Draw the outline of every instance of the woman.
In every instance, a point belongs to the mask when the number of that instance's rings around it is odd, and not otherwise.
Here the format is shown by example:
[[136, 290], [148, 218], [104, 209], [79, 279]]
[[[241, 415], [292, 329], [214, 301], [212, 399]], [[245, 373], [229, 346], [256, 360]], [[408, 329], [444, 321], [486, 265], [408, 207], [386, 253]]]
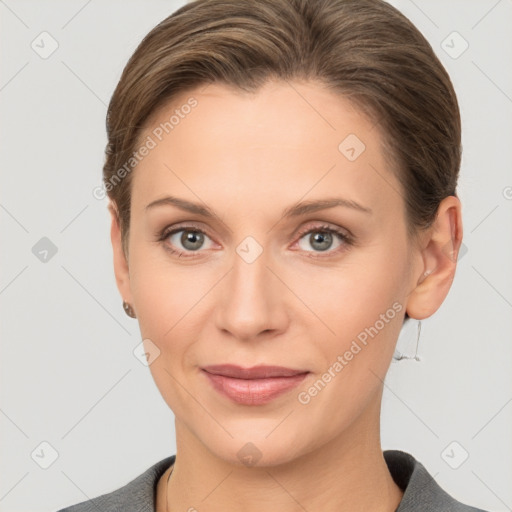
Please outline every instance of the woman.
[[111, 100], [107, 118], [108, 142], [103, 182], [110, 199], [115, 276], [127, 315], [138, 319], [150, 370], [163, 397], [175, 415], [177, 454], [160, 461], [121, 489], [63, 510], [74, 512], [90, 510], [223, 511], [238, 510], [399, 512], [445, 510], [478, 511], [448, 495], [412, 455], [398, 450], [381, 451], [380, 412], [383, 384], [401, 328], [408, 318], [425, 319], [434, 314], [450, 291], [462, 238], [461, 205], [455, 193], [461, 157], [459, 108], [450, 78], [423, 36], [399, 11], [381, 0], [199, 0], [183, 6], [146, 35], [128, 63]]

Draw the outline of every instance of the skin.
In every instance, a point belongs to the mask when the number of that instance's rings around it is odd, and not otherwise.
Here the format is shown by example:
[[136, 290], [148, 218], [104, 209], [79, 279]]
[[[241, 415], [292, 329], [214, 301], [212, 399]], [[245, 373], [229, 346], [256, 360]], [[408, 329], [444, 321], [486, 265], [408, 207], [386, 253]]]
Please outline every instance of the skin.
[[[442, 200], [435, 224], [414, 244], [407, 238], [404, 201], [399, 184], [383, 154], [379, 129], [344, 99], [314, 82], [269, 82], [255, 94], [243, 93], [217, 83], [187, 92], [154, 113], [141, 137], [145, 137], [193, 95], [199, 103], [137, 166], [133, 175], [128, 258], [123, 254], [119, 227], [113, 206], [111, 234], [116, 280], [122, 298], [131, 304], [137, 316], [143, 339], [151, 339], [161, 353], [149, 366], [159, 391], [175, 415], [177, 459], [167, 488], [168, 470], [158, 482], [156, 511], [165, 511], [167, 495], [170, 511], [205, 510], [212, 512], [276, 510], [280, 512], [358, 510], [394, 512], [404, 494], [389, 475], [380, 444], [380, 412], [383, 384], [406, 311], [414, 319], [428, 318], [440, 307], [450, 288], [456, 269], [456, 257], [447, 257], [447, 245], [458, 251], [462, 238], [461, 204], [453, 195]], [[301, 385], [265, 405], [252, 406], [236, 404], [214, 390], [200, 369], [205, 365], [231, 363], [247, 367], [262, 364], [272, 364], [311, 371]], [[361, 331], [374, 324], [395, 302], [403, 307], [308, 404], [299, 403], [298, 393], [309, 389], [345, 351]], [[343, 196], [373, 210], [371, 214], [340, 206], [285, 219], [282, 210], [301, 201]], [[186, 222], [207, 232], [203, 244], [180, 244], [181, 232], [158, 242], [157, 231]], [[145, 210], [150, 202], [171, 195], [211, 207], [216, 216], [208, 219], [168, 204]], [[323, 252], [312, 237], [324, 223], [353, 234], [354, 245], [348, 245], [334, 234], [331, 245]], [[349, 161], [338, 149], [339, 144], [352, 132], [367, 146], [355, 161]], [[249, 264], [235, 250], [248, 235], [254, 238], [264, 251]], [[237, 454], [250, 441], [257, 449], [261, 458], [251, 467], [243, 463]], [[176, 256], [165, 250], [165, 244], [197, 257]], [[316, 229], [313, 233], [298, 235], [300, 229]]]

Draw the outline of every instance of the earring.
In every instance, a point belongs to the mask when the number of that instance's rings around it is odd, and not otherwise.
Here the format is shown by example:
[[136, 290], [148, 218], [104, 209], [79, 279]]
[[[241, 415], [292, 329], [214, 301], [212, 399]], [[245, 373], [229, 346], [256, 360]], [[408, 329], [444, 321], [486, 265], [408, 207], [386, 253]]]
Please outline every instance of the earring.
[[421, 320], [419, 320], [417, 324], [417, 333], [416, 348], [415, 355], [411, 357], [411, 356], [406, 355], [401, 352], [397, 350], [395, 350], [393, 357], [394, 360], [399, 361], [405, 359], [420, 361], [420, 359], [418, 356], [418, 350], [419, 342], [421, 331]]
[[136, 316], [132, 307], [130, 304], [124, 301], [123, 302], [123, 308], [126, 314], [132, 318], [136, 318]]

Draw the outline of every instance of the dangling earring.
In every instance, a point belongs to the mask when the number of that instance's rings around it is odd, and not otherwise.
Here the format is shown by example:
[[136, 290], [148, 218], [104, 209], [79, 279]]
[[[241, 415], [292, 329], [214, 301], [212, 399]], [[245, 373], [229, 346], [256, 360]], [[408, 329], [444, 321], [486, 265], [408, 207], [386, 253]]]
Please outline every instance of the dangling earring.
[[[417, 324], [417, 334], [416, 349], [414, 357], [408, 356], [396, 349], [395, 350], [393, 357], [394, 360], [399, 361], [405, 359], [420, 361], [418, 354], [419, 341], [421, 332], [421, 320], [419, 320]], [[427, 268], [423, 275], [425, 279], [436, 269], [431, 270]]]
[[411, 357], [395, 349], [394, 356], [393, 354], [393, 359], [399, 361], [405, 359], [420, 361], [418, 354], [419, 341], [421, 332], [421, 320], [419, 320], [417, 324], [417, 335], [416, 348], [415, 355]]
[[132, 307], [130, 304], [124, 301], [123, 302], [123, 308], [126, 314], [132, 318], [136, 318], [136, 316]]

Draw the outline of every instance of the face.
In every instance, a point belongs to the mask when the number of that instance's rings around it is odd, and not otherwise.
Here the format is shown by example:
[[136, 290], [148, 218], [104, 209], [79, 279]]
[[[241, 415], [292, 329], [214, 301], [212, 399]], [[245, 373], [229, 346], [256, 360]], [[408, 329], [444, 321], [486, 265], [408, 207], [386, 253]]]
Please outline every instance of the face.
[[[237, 464], [250, 451], [265, 464], [280, 464], [332, 442], [347, 433], [371, 409], [377, 416], [379, 396], [401, 327], [416, 264], [406, 233], [405, 208], [400, 186], [383, 154], [379, 130], [344, 99], [314, 83], [288, 84], [273, 81], [251, 96], [217, 84], [187, 92], [156, 113], [140, 138], [150, 148], [133, 172], [128, 271], [119, 288], [135, 309], [147, 351], [156, 356], [149, 368], [164, 399], [176, 416], [177, 427], [214, 455]], [[225, 364], [249, 368], [261, 365], [280, 366], [306, 373], [296, 378], [277, 377], [261, 382], [207, 376], [204, 367]], [[223, 386], [232, 393], [218, 391]]]

